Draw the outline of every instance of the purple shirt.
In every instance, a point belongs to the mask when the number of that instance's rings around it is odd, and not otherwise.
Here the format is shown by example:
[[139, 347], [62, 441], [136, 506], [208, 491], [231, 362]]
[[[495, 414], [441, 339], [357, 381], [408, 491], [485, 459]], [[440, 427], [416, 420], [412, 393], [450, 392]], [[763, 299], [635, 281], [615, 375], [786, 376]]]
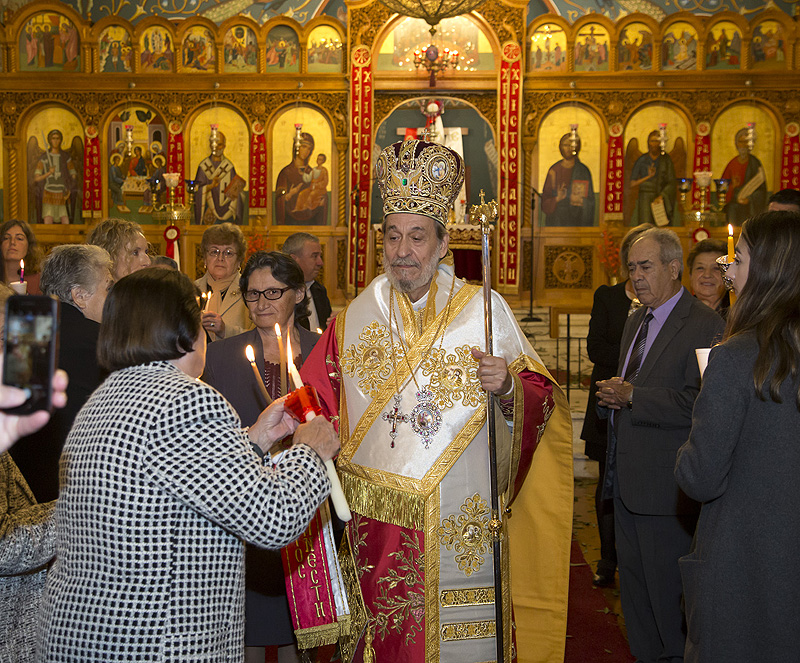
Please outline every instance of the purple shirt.
[[[682, 285], [677, 293], [660, 306], [655, 309], [648, 308], [648, 312], [653, 313], [653, 318], [649, 324], [647, 337], [640, 367], [643, 365], [648, 353], [658, 334], [684, 292], [684, 288]], [[625, 375], [632, 351], [641, 326], [641, 323], [633, 337], [634, 340], [628, 349], [625, 361], [622, 369], [621, 376]]]

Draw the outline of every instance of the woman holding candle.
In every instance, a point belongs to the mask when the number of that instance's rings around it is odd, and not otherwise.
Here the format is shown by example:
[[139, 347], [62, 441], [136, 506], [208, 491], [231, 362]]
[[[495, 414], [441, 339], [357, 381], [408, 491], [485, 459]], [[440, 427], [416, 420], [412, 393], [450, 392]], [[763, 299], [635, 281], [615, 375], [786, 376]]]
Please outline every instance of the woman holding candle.
[[[63, 485], [56, 508], [56, 560], [49, 573], [38, 631], [37, 661], [123, 661], [144, 660], [224, 662], [241, 661], [244, 632], [244, 568], [243, 541], [267, 548], [284, 547], [302, 532], [329, 489], [323, 462], [339, 449], [333, 426], [318, 420], [297, 427], [278, 401], [265, 411], [249, 429], [243, 429], [236, 413], [219, 393], [196, 379], [204, 365], [206, 343], [194, 286], [185, 274], [151, 267], [116, 282], [106, 301], [98, 346], [99, 363], [111, 373], [79, 413], [66, 444], [61, 465]], [[260, 455], [294, 430], [294, 445], [284, 453], [280, 471], [275, 471]]]
[[685, 656], [687, 663], [729, 663], [794, 661], [800, 648], [800, 580], [793, 555], [800, 529], [800, 492], [797, 488], [800, 454], [796, 431], [800, 428], [800, 260], [800, 215], [783, 211], [760, 214], [745, 221], [728, 273], [738, 297], [729, 314], [723, 342], [712, 350], [694, 408], [691, 435], [678, 454], [675, 475], [680, 487], [690, 497], [703, 503], [691, 553], [681, 560], [688, 633]]
[[206, 295], [202, 321], [210, 342], [235, 336], [254, 327], [247, 307], [242, 298], [239, 283], [241, 277], [240, 268], [246, 249], [245, 239], [240, 227], [228, 222], [210, 226], [204, 231], [201, 242], [201, 250], [205, 258], [206, 273], [194, 283]]
[[[23, 282], [27, 284], [26, 289], [27, 294], [41, 294], [39, 283], [39, 269], [42, 253], [37, 240], [30, 226], [24, 221], [11, 219], [0, 225], [0, 248], [3, 260], [3, 282], [7, 284]], [[15, 292], [19, 292], [19, 289], [15, 288]]]
[[115, 281], [150, 265], [150, 258], [148, 252], [149, 245], [139, 224], [126, 220], [114, 218], [109, 218], [104, 220], [93, 229], [87, 239], [87, 244], [99, 246], [105, 249], [109, 254], [113, 262], [112, 275]]
[[[254, 253], [245, 265], [239, 285], [256, 329], [216, 342], [209, 347], [205, 370], [202, 379], [220, 391], [237, 411], [244, 425], [249, 425], [256, 420], [266, 404], [261, 387], [256, 381], [245, 353], [247, 345], [253, 346], [258, 374], [271, 399], [286, 394], [287, 387], [285, 349], [287, 335], [295, 351], [294, 364], [299, 367], [320, 336], [294, 324], [298, 318], [308, 314], [303, 271], [292, 258], [279, 252], [262, 252]], [[249, 546], [246, 551], [246, 635], [247, 655], [263, 662], [265, 646], [279, 646], [279, 660], [292, 660], [296, 653], [280, 555]], [[279, 341], [276, 323], [283, 338]]]

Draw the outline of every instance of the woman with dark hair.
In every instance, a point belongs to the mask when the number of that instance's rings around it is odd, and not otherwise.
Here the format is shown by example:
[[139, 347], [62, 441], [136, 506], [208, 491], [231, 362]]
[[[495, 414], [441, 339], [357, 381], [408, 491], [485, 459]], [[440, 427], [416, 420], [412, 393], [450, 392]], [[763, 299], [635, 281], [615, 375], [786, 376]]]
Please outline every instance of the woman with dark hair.
[[696, 243], [690, 251], [686, 259], [690, 280], [692, 294], [726, 319], [730, 303], [730, 299], [726, 288], [723, 282], [722, 273], [717, 259], [727, 253], [727, 249], [725, 241], [718, 239], [707, 238]]
[[[297, 318], [308, 315], [303, 271], [292, 258], [282, 253], [261, 251], [252, 255], [245, 266], [240, 282], [240, 288], [255, 326], [253, 330], [212, 344], [209, 348], [203, 379], [222, 393], [238, 413], [244, 426], [254, 422], [265, 405], [260, 387], [256, 382], [250, 364], [245, 355], [246, 345], [253, 345], [259, 373], [271, 398], [281, 397], [280, 348], [275, 329], [276, 322], [280, 327], [284, 345], [288, 334], [291, 338], [295, 365], [299, 368], [320, 336], [296, 325]], [[291, 656], [295, 641], [285, 588], [282, 562], [279, 554], [248, 546], [246, 552], [246, 645], [261, 651], [248, 650], [248, 656], [264, 658], [263, 646], [274, 646], [292, 648], [278, 654]]]
[[[298, 537], [330, 490], [322, 459], [331, 458], [339, 446], [335, 430], [320, 417], [297, 428], [278, 400], [245, 430], [236, 414], [218, 392], [196, 379], [203, 370], [206, 346], [194, 284], [184, 275], [175, 271], [149, 267], [116, 282], [106, 301], [98, 345], [99, 362], [110, 374], [78, 414], [61, 456], [61, 491], [56, 508], [56, 560], [48, 575], [38, 631], [37, 662], [146, 660], [223, 662], [242, 661], [244, 634], [244, 542], [268, 548], [281, 548]], [[294, 442], [276, 469], [262, 457], [263, 452], [294, 430]]]
[[249, 316], [249, 311], [242, 298], [239, 282], [241, 277], [240, 268], [246, 249], [245, 238], [240, 228], [232, 223], [227, 222], [210, 226], [204, 231], [201, 242], [201, 251], [205, 259], [206, 273], [195, 282], [201, 292], [206, 294], [206, 303], [203, 310], [202, 323], [210, 341], [214, 341], [238, 335], [252, 328], [253, 324]]
[[797, 435], [800, 424], [800, 259], [800, 214], [775, 210], [745, 220], [733, 262], [726, 270], [738, 297], [730, 311], [723, 342], [712, 350], [694, 408], [691, 435], [678, 453], [675, 476], [686, 495], [703, 503], [691, 553], [680, 560], [688, 631], [685, 658], [688, 663], [733, 663], [795, 661], [800, 644], [800, 580], [793, 554], [800, 530], [800, 493], [796, 481], [800, 468], [800, 446]]
[[109, 218], [104, 220], [92, 229], [85, 243], [103, 247], [109, 254], [113, 263], [112, 275], [116, 281], [125, 276], [150, 265], [150, 258], [148, 252], [149, 246], [140, 225], [132, 221], [114, 218]]
[[[625, 280], [612, 286], [602, 285], [595, 291], [586, 348], [590, 359], [594, 364], [591, 376], [591, 385], [610, 378], [617, 373], [622, 332], [628, 316], [640, 306], [628, 276], [628, 253], [631, 246], [641, 233], [654, 226], [650, 223], [644, 223], [629, 230], [622, 239], [619, 252], [620, 260], [619, 274]], [[603, 500], [601, 496], [606, 457], [607, 437], [607, 420], [598, 418], [596, 410], [597, 401], [594, 388], [590, 389], [581, 437], [585, 442], [585, 453], [591, 459], [599, 462], [599, 479], [595, 494], [595, 502], [601, 548], [601, 554], [592, 583], [597, 586], [608, 586], [614, 583], [617, 564], [613, 503], [611, 499]]]
[[30, 225], [23, 221], [11, 219], [0, 225], [0, 250], [2, 254], [3, 274], [3, 283], [19, 282], [21, 269], [20, 260], [24, 260], [24, 279], [27, 283], [27, 294], [41, 294], [39, 283], [40, 276], [39, 271], [42, 253], [37, 240]]

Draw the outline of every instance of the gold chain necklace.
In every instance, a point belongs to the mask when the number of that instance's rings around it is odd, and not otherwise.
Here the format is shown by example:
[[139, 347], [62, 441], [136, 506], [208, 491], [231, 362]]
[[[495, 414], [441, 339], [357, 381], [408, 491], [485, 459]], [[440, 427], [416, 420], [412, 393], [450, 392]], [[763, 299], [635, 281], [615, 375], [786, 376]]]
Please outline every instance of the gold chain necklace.
[[[423, 446], [428, 449], [433, 437], [439, 430], [442, 420], [441, 411], [434, 401], [434, 395], [427, 386], [421, 389], [415, 375], [417, 369], [412, 369], [402, 334], [398, 334], [402, 352], [412, 379], [417, 389], [416, 395], [418, 402], [409, 415], [401, 413], [400, 408], [401, 397], [397, 375], [397, 364], [394, 347], [393, 330], [394, 288], [390, 285], [389, 313], [390, 347], [392, 355], [392, 363], [396, 392], [394, 396], [394, 405], [389, 411], [382, 414], [382, 419], [392, 422], [392, 427], [390, 431], [391, 445], [394, 449], [398, 423], [410, 423], [414, 432], [422, 438]], [[436, 338], [441, 332], [440, 345], [440, 354], [442, 349], [446, 325], [450, 313], [455, 283], [455, 273], [453, 273], [450, 290], [444, 314], [434, 335], [429, 346], [422, 356], [428, 356], [435, 344]]]

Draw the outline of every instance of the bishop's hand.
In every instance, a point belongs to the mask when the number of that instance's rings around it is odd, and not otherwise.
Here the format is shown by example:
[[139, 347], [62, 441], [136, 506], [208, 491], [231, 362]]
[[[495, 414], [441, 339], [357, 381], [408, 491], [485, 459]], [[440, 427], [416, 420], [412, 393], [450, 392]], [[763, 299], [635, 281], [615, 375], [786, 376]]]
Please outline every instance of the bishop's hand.
[[477, 374], [483, 389], [500, 396], [506, 395], [512, 390], [513, 384], [513, 379], [508, 369], [505, 359], [501, 357], [496, 357], [485, 353], [473, 347], [471, 350], [473, 356], [478, 362]]

